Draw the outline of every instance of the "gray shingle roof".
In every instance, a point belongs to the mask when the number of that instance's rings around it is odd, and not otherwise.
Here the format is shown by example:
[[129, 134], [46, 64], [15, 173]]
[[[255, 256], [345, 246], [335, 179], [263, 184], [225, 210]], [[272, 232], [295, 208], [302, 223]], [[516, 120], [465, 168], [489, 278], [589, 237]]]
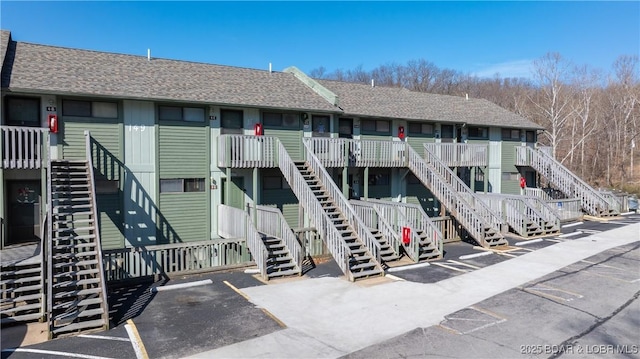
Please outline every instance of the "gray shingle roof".
[[377, 86], [373, 87], [367, 84], [351, 83], [328, 80], [316, 80], [322, 85], [339, 96], [339, 105], [346, 115], [369, 117], [376, 117], [399, 118], [411, 120], [425, 120], [443, 122], [465, 123], [473, 125], [523, 128], [540, 129], [540, 126], [518, 115], [484, 99], [470, 99], [454, 96], [433, 94], [411, 91], [401, 88]]
[[339, 112], [338, 108], [329, 104], [289, 73], [263, 71], [251, 69], [163, 59], [152, 59], [148, 61], [146, 57], [39, 45], [15, 41], [15, 55], [12, 66], [2, 85], [12, 90], [114, 97], [174, 101], [197, 102], [270, 108]]
[[4, 62], [5, 57], [7, 50], [8, 44], [10, 40], [10, 32], [5, 30], [0, 30], [0, 61]]

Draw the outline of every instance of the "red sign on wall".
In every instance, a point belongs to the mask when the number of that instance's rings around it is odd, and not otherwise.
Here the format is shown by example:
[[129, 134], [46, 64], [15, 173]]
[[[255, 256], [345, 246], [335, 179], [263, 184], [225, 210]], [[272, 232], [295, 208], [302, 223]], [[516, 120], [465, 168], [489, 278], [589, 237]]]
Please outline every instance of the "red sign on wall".
[[410, 239], [411, 233], [411, 229], [408, 227], [402, 227], [402, 240], [403, 244], [407, 245], [410, 244], [411, 238]]

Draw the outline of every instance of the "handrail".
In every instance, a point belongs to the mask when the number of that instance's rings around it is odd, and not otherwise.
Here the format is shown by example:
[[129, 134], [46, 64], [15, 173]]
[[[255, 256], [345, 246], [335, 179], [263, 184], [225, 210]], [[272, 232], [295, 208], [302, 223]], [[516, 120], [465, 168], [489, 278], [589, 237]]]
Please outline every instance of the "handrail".
[[447, 180], [448, 182], [458, 194], [463, 195], [465, 199], [482, 218], [489, 223], [491, 227], [502, 233], [507, 232], [504, 224], [498, 215], [497, 215], [487, 206], [483, 202], [478, 200], [473, 191], [448, 167], [430, 151], [428, 147], [424, 144], [426, 162], [430, 163], [439, 175]]
[[[375, 204], [360, 200], [349, 200], [352, 206], [358, 215], [363, 221], [367, 225], [380, 231], [383, 236], [385, 237], [396, 254], [399, 254], [399, 250], [401, 243], [398, 231], [389, 223], [394, 221], [389, 216], [385, 216]], [[370, 210], [370, 221], [372, 222], [367, 223], [366, 216]]]
[[253, 219], [258, 231], [267, 235], [282, 239], [287, 247], [294, 261], [298, 266], [298, 268], [302, 268], [302, 263], [303, 257], [302, 248], [292, 230], [287, 223], [281, 211], [276, 208], [260, 205], [254, 207], [250, 205], [248, 206], [255, 208], [257, 213], [257, 218]]
[[323, 209], [320, 203], [311, 189], [305, 181], [298, 169], [281, 142], [278, 140], [278, 165], [281, 171], [300, 203], [305, 209], [314, 223], [321, 237], [325, 239], [327, 248], [342, 271], [353, 282], [353, 276], [348, 267], [349, 253], [349, 249], [341, 238], [339, 232]]
[[526, 146], [518, 146], [516, 149], [516, 165], [532, 167], [556, 186], [569, 197], [576, 197], [581, 199], [583, 208], [591, 215], [598, 216], [600, 211], [607, 212], [611, 209], [608, 201], [594, 189], [558, 161], [553, 158], [546, 148], [540, 148], [536, 150]]
[[472, 206], [458, 193], [443, 178], [433, 171], [424, 159], [418, 155], [409, 145], [408, 150], [409, 159], [408, 164], [409, 169], [431, 190], [441, 203], [443, 203], [460, 224], [465, 227], [468, 233], [481, 245], [485, 247], [489, 245], [485, 238], [483, 218], [477, 215], [474, 211]]
[[323, 184], [328, 192], [330, 197], [334, 199], [342, 213], [350, 224], [352, 225], [358, 236], [363, 242], [368, 251], [379, 264], [381, 262], [380, 249], [380, 245], [375, 239], [368, 229], [357, 215], [340, 189], [339, 189], [313, 152], [309, 139], [303, 139], [303, 143], [306, 149], [307, 162]]
[[329, 138], [313, 137], [304, 139], [311, 148], [313, 153], [324, 167], [343, 167], [347, 166], [356, 167], [404, 167], [406, 164], [405, 143], [397, 141], [373, 140], [357, 140], [337, 138]]
[[84, 131], [85, 139], [85, 146], [87, 162], [89, 173], [90, 192], [92, 204], [92, 217], [94, 221], [94, 226], [98, 267], [100, 270], [100, 284], [102, 289], [101, 293], [102, 301], [104, 308], [103, 318], [105, 319], [105, 327], [109, 327], [108, 313], [107, 288], [106, 284], [103, 259], [102, 248], [97, 207], [97, 200], [94, 181], [94, 174], [93, 159], [91, 145], [91, 136], [90, 131], [86, 130]]
[[[246, 238], [246, 242], [263, 279], [268, 280], [267, 267], [268, 251], [259, 233], [249, 215], [246, 211], [222, 204], [218, 205], [219, 233], [224, 236], [239, 238]], [[233, 220], [228, 220], [233, 217]]]
[[0, 163], [0, 168], [9, 169], [38, 169], [42, 167], [44, 162], [49, 160], [43, 153], [43, 146], [49, 143], [49, 128], [12, 126], [0, 125], [0, 139], [2, 139], [0, 149], [0, 153], [2, 157]]
[[[46, 248], [46, 264], [46, 274], [47, 278], [46, 293], [47, 300], [46, 309], [50, 330], [52, 325], [51, 310], [53, 306], [53, 264], [52, 260], [53, 246], [53, 233], [52, 214], [53, 210], [52, 199], [52, 177], [51, 156], [50, 151], [47, 151], [47, 227], [47, 245], [42, 249]], [[50, 141], [50, 135], [48, 136], [48, 141]]]
[[441, 160], [445, 164], [450, 167], [462, 167], [485, 166], [487, 165], [488, 146], [484, 144], [452, 143], [425, 143], [424, 146]]
[[268, 136], [237, 135], [227, 134], [219, 135], [218, 144], [218, 167], [245, 168], [270, 168], [277, 167], [277, 138]]

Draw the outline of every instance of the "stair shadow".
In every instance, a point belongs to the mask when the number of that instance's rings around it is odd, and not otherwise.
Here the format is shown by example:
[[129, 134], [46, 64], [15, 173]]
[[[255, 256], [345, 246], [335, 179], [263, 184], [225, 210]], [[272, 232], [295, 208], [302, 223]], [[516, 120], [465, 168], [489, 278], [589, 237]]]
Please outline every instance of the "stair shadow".
[[151, 291], [152, 288], [165, 285], [170, 279], [164, 276], [157, 280], [152, 277], [147, 277], [138, 279], [134, 282], [128, 281], [110, 285], [108, 287], [109, 318], [111, 328], [124, 324], [128, 320], [139, 316], [152, 301], [157, 293]]

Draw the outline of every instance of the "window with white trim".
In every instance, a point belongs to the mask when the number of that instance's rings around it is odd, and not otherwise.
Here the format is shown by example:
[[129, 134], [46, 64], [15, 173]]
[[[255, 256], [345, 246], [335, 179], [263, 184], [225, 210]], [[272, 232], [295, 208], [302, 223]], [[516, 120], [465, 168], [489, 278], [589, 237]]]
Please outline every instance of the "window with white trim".
[[160, 179], [160, 193], [175, 193], [198, 192], [205, 192], [205, 178], [181, 178], [179, 179]]
[[89, 101], [83, 100], [70, 100], [66, 99], [62, 101], [62, 112], [63, 116], [80, 117], [107, 118], [118, 118], [118, 104], [115, 102]]

